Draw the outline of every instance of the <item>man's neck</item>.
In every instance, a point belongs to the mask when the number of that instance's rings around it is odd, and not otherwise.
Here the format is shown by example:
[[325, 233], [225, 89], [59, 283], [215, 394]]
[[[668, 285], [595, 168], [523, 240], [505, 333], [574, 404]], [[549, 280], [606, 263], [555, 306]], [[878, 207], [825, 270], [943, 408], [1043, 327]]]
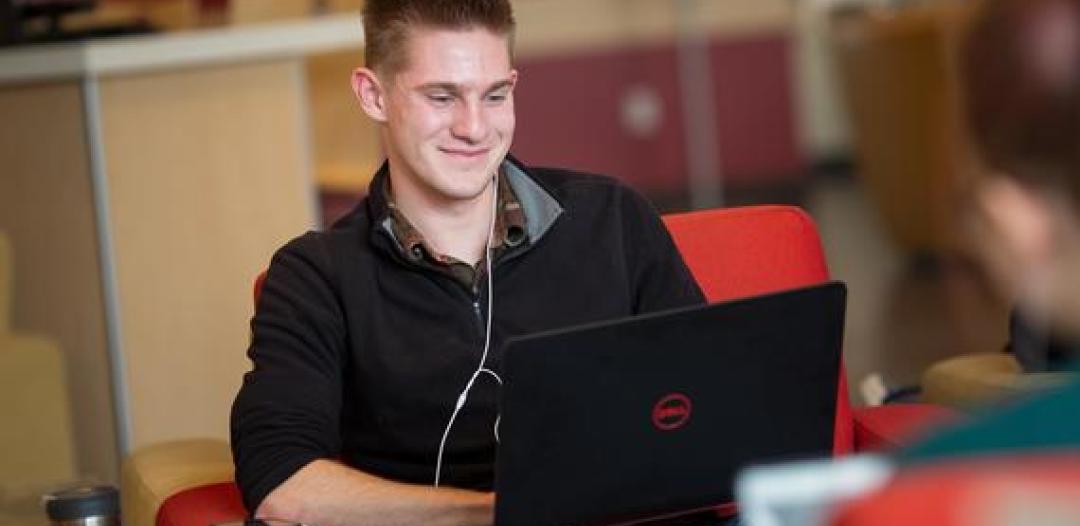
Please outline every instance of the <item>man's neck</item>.
[[481, 260], [487, 245], [491, 226], [493, 200], [497, 199], [494, 185], [490, 183], [479, 196], [470, 200], [451, 200], [443, 198], [433, 191], [415, 184], [406, 178], [395, 178], [391, 168], [390, 175], [390, 192], [394, 204], [410, 222], [439, 253], [467, 262], [477, 262]]

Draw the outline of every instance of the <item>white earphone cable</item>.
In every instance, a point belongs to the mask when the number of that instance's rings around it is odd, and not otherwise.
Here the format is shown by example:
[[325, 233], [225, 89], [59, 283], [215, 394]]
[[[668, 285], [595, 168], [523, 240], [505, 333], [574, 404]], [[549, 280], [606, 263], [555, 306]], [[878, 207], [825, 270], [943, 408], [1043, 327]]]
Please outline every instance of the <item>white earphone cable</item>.
[[[485, 372], [491, 374], [501, 386], [503, 380], [494, 372], [486, 367], [486, 360], [490, 350], [493, 304], [492, 246], [498, 207], [498, 189], [499, 179], [497, 173], [494, 178], [491, 215], [488, 235], [485, 250], [485, 267], [487, 283], [487, 311], [483, 352], [477, 368], [470, 377], [455, 403], [454, 409], [441, 438], [438, 450], [435, 471], [434, 486], [438, 487], [441, 481], [442, 463], [445, 448], [450, 432], [458, 414], [467, 402], [468, 395], [476, 379]], [[498, 442], [498, 417], [494, 427], [494, 434]]]

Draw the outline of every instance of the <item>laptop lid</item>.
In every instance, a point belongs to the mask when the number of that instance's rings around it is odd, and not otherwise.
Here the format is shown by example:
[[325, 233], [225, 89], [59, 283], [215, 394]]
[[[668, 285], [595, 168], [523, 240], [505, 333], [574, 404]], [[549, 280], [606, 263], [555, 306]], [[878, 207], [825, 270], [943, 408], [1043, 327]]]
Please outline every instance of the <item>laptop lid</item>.
[[843, 283], [834, 283], [713, 305], [688, 308], [537, 334], [509, 340], [505, 349], [496, 474], [496, 524], [520, 526], [610, 524], [674, 512], [717, 506], [731, 501], [736, 471], [749, 464], [801, 457], [831, 455], [846, 293]]

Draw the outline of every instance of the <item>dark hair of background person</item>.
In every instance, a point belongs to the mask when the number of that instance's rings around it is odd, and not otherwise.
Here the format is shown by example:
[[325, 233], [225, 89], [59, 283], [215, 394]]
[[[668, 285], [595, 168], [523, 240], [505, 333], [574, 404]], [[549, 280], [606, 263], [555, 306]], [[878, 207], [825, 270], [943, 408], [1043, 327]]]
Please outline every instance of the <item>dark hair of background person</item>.
[[1080, 0], [987, 0], [970, 28], [966, 45], [961, 54], [962, 78], [968, 124], [976, 147], [989, 168], [1026, 184], [1065, 190], [1075, 203], [1080, 204]]
[[[972, 23], [961, 56], [961, 82], [966, 104], [965, 111], [971, 135], [982, 159], [991, 170], [1031, 187], [1063, 192], [1073, 204], [1072, 209], [1080, 212], [1080, 0], [985, 0]], [[1025, 372], [1064, 370], [1070, 360], [1080, 355], [1077, 344], [1057, 339], [1032, 324], [1015, 308], [1010, 317], [1010, 341], [1008, 349], [1013, 352]]]

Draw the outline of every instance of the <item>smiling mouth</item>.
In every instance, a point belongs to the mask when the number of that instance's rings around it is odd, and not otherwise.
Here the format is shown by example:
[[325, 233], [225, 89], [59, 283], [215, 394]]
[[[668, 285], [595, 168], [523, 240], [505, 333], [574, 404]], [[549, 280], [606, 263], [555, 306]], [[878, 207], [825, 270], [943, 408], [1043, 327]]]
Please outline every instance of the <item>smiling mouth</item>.
[[440, 151], [453, 157], [464, 159], [476, 159], [484, 156], [491, 150], [487, 148], [479, 149], [460, 149], [440, 148]]

